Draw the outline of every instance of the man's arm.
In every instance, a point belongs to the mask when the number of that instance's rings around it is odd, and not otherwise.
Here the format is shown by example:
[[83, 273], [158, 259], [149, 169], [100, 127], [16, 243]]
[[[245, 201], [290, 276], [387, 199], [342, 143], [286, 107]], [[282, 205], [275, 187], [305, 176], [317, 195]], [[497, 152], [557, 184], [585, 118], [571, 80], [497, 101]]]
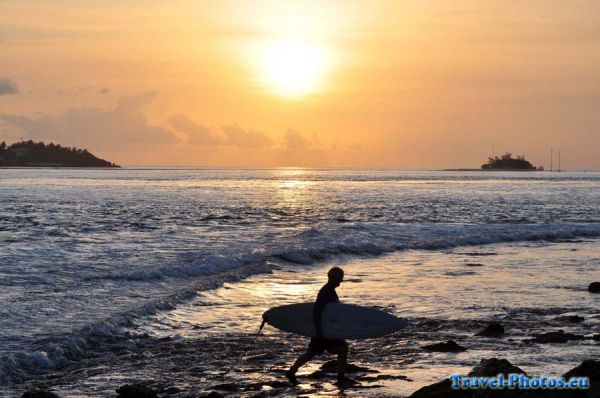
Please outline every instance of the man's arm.
[[323, 336], [323, 324], [321, 318], [325, 309], [325, 305], [327, 305], [327, 303], [317, 297], [317, 301], [313, 309], [313, 318], [315, 325], [315, 329], [317, 333], [316, 337], [322, 340]]
[[322, 323], [322, 314], [324, 310], [327, 303], [323, 296], [323, 292], [321, 290], [317, 297], [313, 310], [313, 319], [315, 327], [316, 333], [316, 338], [323, 338]]

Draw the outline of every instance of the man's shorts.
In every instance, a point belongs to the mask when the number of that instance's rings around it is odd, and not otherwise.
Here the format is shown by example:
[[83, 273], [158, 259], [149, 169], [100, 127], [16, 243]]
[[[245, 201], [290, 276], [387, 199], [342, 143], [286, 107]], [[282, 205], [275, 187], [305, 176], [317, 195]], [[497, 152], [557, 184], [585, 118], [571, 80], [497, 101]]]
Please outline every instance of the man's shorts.
[[347, 349], [348, 345], [345, 340], [337, 339], [327, 339], [311, 338], [307, 351], [312, 353], [316, 355], [321, 355], [326, 349], [330, 354], [335, 354]]

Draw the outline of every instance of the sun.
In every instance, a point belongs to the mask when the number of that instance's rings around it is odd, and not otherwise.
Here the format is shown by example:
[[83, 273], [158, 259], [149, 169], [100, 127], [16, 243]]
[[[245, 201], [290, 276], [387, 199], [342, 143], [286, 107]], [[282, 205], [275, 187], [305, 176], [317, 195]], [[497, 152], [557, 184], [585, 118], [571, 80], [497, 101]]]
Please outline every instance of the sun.
[[262, 79], [269, 89], [277, 94], [291, 98], [303, 96], [320, 90], [323, 85], [323, 81], [328, 65], [328, 61], [325, 51], [318, 46], [310, 43], [292, 39], [287, 39], [274, 42], [266, 45], [263, 52], [261, 69], [263, 74]]

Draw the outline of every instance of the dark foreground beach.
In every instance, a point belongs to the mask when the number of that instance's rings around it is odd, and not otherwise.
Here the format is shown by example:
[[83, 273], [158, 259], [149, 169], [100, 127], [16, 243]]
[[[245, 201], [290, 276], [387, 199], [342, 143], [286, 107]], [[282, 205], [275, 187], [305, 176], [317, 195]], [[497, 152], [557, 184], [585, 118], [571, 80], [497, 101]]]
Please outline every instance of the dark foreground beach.
[[[444, 397], [452, 393], [448, 379], [427, 387], [407, 396], [396, 392], [422, 383], [405, 375], [401, 370], [403, 365], [414, 363], [415, 350], [404, 340], [411, 335], [387, 337], [376, 342], [354, 344], [352, 353], [354, 357], [347, 373], [361, 384], [342, 391], [334, 383], [336, 370], [334, 361], [327, 361], [317, 368], [312, 367], [299, 378], [301, 385], [291, 387], [283, 375], [293, 355], [302, 352], [306, 343], [301, 339], [293, 337], [283, 340], [277, 336], [258, 339], [251, 335], [238, 334], [181, 341], [136, 337], [125, 347], [118, 345], [111, 348], [123, 352], [107, 360], [106, 365], [97, 365], [97, 358], [89, 358], [90, 364], [83, 360], [80, 365], [91, 366], [85, 373], [77, 366], [63, 369], [59, 375], [48, 375], [43, 379], [27, 384], [27, 391], [54, 391], [60, 397], [114, 396], [127, 397], [151, 397], [153, 392], [162, 397], [334, 397], [342, 396], [403, 397]], [[589, 376], [593, 388], [589, 391], [535, 391], [526, 393], [513, 391], [478, 393], [477, 397], [518, 397], [525, 396], [572, 397], [598, 397], [599, 361], [590, 360], [567, 372], [567, 376]], [[516, 368], [503, 359], [488, 358], [475, 365], [471, 375], [490, 376], [525, 371], [524, 367]], [[97, 343], [107, 346], [114, 342], [99, 339]], [[466, 390], [460, 396], [467, 397], [476, 396]], [[385, 370], [379, 370], [384, 366], [391, 366]]]
[[[587, 291], [588, 281], [596, 275], [600, 250], [597, 240], [569, 240], [556, 242], [544, 241], [460, 247], [446, 251], [413, 251], [393, 253], [382, 257], [340, 258], [333, 263], [346, 269], [347, 279], [338, 290], [342, 301], [375, 306], [410, 320], [410, 326], [400, 332], [377, 339], [351, 341], [349, 375], [361, 384], [342, 391], [335, 385], [335, 366], [326, 354], [300, 370], [298, 387], [290, 386], [283, 375], [295, 357], [306, 348], [306, 338], [278, 331], [268, 326], [257, 336], [261, 312], [274, 305], [311, 300], [324, 280], [324, 275], [331, 262], [303, 268], [283, 260], [266, 263], [273, 273], [252, 276], [241, 281], [226, 276], [224, 287], [204, 292], [177, 307], [165, 308], [143, 319], [124, 325], [120, 335], [92, 336], [88, 342], [86, 355], [68, 365], [23, 381], [5, 394], [16, 397], [29, 390], [52, 391], [61, 397], [117, 397], [143, 397], [152, 390], [160, 397], [338, 397], [444, 397], [450, 394], [448, 375], [459, 373], [493, 376], [500, 372], [525, 372], [530, 375], [583, 375], [591, 378], [593, 389], [586, 392], [512, 391], [479, 393], [475, 396], [537, 397], [598, 396], [599, 362], [589, 362], [572, 373], [583, 361], [600, 357], [599, 337], [600, 310], [597, 304], [598, 296]], [[477, 335], [492, 322], [500, 323], [483, 335]], [[468, 391], [459, 396], [472, 397], [474, 392]]]

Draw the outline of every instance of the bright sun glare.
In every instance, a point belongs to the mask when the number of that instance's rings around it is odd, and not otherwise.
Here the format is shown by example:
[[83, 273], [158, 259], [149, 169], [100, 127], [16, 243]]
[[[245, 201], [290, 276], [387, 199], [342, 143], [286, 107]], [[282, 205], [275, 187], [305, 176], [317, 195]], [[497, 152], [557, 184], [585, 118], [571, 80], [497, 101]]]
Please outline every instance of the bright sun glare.
[[324, 75], [327, 65], [327, 60], [323, 49], [309, 43], [296, 40], [289, 39], [272, 43], [265, 48], [262, 67], [264, 75], [263, 80], [275, 93], [288, 97], [297, 97], [315, 92], [321, 88]]

